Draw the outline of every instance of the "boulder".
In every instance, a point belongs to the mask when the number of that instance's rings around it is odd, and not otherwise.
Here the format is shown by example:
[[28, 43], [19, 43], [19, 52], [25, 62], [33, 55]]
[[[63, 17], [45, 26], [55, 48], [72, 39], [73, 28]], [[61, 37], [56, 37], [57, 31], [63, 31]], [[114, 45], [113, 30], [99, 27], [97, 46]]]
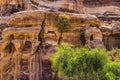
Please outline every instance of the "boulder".
[[104, 36], [110, 36], [112, 32], [112, 26], [110, 25], [101, 25], [100, 28], [101, 31]]
[[120, 23], [117, 23], [113, 25], [112, 30], [112, 35], [120, 35]]
[[85, 34], [85, 39], [87, 44], [92, 48], [103, 48], [104, 46], [103, 41], [102, 43], [103, 38], [102, 33], [99, 28], [93, 27], [88, 27], [87, 29], [86, 27]]
[[106, 49], [110, 50], [114, 48], [120, 48], [119, 44], [120, 46], [120, 23], [117, 22], [117, 23], [112, 24], [108, 25], [104, 25], [100, 26], [101, 32], [102, 30], [103, 38], [104, 38], [103, 41], [106, 48]]
[[85, 34], [86, 42], [94, 40], [102, 41], [103, 39], [102, 33], [99, 28], [93, 27], [88, 27], [87, 29], [86, 27]]
[[102, 41], [97, 40], [93, 40], [88, 42], [88, 46], [92, 49], [97, 48], [104, 48], [104, 45]]

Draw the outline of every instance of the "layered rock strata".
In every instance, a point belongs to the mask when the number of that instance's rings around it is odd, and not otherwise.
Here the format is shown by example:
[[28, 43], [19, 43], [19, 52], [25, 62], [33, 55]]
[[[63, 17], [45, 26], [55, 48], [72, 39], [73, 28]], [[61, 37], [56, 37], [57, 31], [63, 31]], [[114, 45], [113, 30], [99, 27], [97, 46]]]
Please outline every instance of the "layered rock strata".
[[97, 28], [100, 24], [99, 20], [94, 16], [86, 14], [72, 14], [56, 12], [45, 12], [38, 10], [34, 10], [36, 11], [25, 11], [16, 13], [12, 15], [8, 18], [9, 17], [4, 18], [2, 17], [0, 18], [5, 20], [0, 23], [3, 24], [3, 23], [7, 25], [3, 30], [1, 27], [1, 34], [2, 32], [0, 43], [1, 47], [0, 50], [1, 54], [0, 59], [1, 59], [0, 72], [0, 80], [14, 80], [18, 79], [23, 80], [21, 79], [30, 80], [34, 80], [36, 75], [35, 68], [36, 63], [35, 56], [35, 50], [39, 43], [38, 38], [39, 30], [40, 32], [42, 22], [45, 16], [43, 15], [46, 14], [46, 23], [44, 37], [44, 47], [42, 50], [42, 67], [43, 67], [42, 71], [43, 77], [45, 80], [49, 80], [52, 79], [52, 73], [53, 73], [51, 69], [51, 63], [49, 59], [53, 56], [56, 51], [57, 42], [59, 37], [60, 33], [58, 30], [56, 23], [57, 23], [58, 16], [62, 14], [70, 17], [70, 26], [65, 30], [64, 30], [62, 38], [62, 42], [68, 43], [74, 45], [81, 45], [81, 43], [82, 43], [80, 39], [81, 33], [81, 29], [85, 29], [87, 25], [88, 27], [89, 25], [93, 26], [97, 26]]

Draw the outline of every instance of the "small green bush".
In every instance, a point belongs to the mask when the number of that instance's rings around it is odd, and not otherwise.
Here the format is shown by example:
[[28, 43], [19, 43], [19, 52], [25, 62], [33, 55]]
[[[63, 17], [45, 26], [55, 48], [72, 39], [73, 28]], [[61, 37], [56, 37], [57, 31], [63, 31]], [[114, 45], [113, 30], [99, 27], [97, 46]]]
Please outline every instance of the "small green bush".
[[108, 63], [109, 59], [109, 58], [106, 51], [101, 49], [97, 49], [89, 50], [89, 48], [88, 47], [76, 48], [71, 48], [70, 45], [69, 45], [63, 44], [65, 45], [60, 45], [57, 52], [52, 60], [53, 64], [52, 66], [54, 67], [52, 68], [56, 70], [57, 68], [60, 73], [65, 75], [65, 76], [77, 78], [81, 80], [98, 80], [100, 79], [100, 75], [99, 74], [107, 63]]
[[57, 24], [56, 25], [58, 29], [58, 31], [61, 31], [67, 28], [69, 25], [70, 20], [69, 16], [64, 14], [60, 14], [57, 19]]
[[111, 62], [107, 64], [104, 68], [105, 78], [107, 80], [120, 80], [120, 62], [114, 61], [116, 62]]
[[64, 14], [60, 14], [57, 19], [57, 25], [56, 25], [58, 29], [58, 30], [60, 33], [60, 35], [58, 40], [58, 44], [59, 46], [62, 39], [63, 32], [69, 25], [69, 20], [70, 22], [69, 16]]

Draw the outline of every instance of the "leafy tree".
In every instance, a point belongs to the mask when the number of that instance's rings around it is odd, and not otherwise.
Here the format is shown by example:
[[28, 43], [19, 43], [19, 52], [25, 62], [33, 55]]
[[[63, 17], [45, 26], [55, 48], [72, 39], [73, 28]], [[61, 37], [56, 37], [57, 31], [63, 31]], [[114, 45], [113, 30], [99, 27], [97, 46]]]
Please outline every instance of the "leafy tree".
[[78, 48], [78, 51], [76, 51], [80, 54], [77, 54], [81, 56], [79, 56], [75, 55], [77, 56], [78, 66], [77, 64], [78, 70], [78, 75], [81, 79], [90, 80], [99, 80], [99, 74], [100, 72], [108, 61], [108, 56], [105, 50], [96, 49], [90, 50], [89, 49], [85, 47], [86, 48], [82, 47], [84, 48]]
[[78, 80], [98, 80], [100, 79], [100, 75], [99, 75], [102, 70], [107, 62], [108, 62], [108, 56], [105, 50], [99, 49], [95, 49], [91, 50], [90, 51], [88, 47], [74, 48], [73, 49], [70, 45], [66, 45], [67, 44], [63, 45], [59, 45], [61, 46], [59, 47], [57, 52], [54, 57], [52, 61], [53, 61], [53, 69], [58, 69], [60, 73], [65, 74], [63, 75], [70, 77], [68, 78], [72, 77], [76, 78], [77, 76]]
[[76, 66], [75, 65], [74, 61], [75, 63], [74, 59], [75, 60], [74, 58], [75, 54], [73, 54], [74, 50], [75, 49], [72, 49], [67, 43], [66, 45], [62, 46], [64, 45], [60, 45], [56, 54], [55, 53], [55, 57], [52, 59], [53, 63], [53, 68], [54, 70], [58, 70], [65, 75], [69, 77], [71, 77], [75, 75], [76, 71], [75, 72], [75, 67], [72, 66]]
[[58, 40], [58, 44], [59, 46], [62, 38], [62, 36], [64, 29], [66, 29], [68, 27], [69, 23], [70, 20], [68, 15], [62, 14], [60, 14], [57, 19], [57, 24], [58, 30], [60, 33], [60, 35]]

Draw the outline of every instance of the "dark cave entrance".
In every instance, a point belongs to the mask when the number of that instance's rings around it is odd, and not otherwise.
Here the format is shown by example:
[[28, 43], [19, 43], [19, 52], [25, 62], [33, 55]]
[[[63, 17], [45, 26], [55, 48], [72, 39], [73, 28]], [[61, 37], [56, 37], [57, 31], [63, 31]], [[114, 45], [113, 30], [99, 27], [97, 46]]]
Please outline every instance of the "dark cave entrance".
[[93, 33], [90, 37], [90, 41], [94, 40], [93, 35]]
[[80, 36], [81, 45], [85, 45], [86, 43], [85, 37], [85, 33], [83, 31]]

